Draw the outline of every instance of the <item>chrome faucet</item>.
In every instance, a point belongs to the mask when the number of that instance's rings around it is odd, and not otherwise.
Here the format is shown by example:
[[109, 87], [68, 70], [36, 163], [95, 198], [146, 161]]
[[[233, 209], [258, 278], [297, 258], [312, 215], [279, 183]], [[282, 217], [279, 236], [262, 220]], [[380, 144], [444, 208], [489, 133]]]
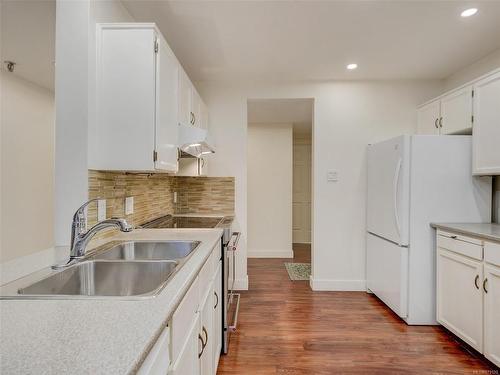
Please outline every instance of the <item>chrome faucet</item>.
[[84, 257], [87, 244], [96, 233], [106, 228], [113, 227], [117, 227], [123, 232], [128, 232], [132, 231], [132, 227], [128, 224], [126, 220], [117, 218], [107, 219], [99, 222], [87, 231], [86, 230], [86, 221], [85, 208], [91, 203], [99, 199], [92, 199], [81, 206], [74, 214], [72, 224], [72, 231], [70, 253], [70, 261]]

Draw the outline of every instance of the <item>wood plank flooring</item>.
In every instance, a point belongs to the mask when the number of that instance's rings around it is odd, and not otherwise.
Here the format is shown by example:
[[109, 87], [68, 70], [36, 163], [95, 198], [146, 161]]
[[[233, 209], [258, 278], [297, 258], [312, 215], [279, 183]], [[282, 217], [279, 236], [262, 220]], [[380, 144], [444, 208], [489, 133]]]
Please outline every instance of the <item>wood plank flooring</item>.
[[[248, 259], [249, 291], [242, 293], [238, 331], [231, 336], [229, 355], [221, 357], [218, 370], [219, 375], [247, 374], [258, 375], [284, 374], [289, 375], [378, 374], [498, 374], [489, 362], [474, 354], [442, 328], [429, 326], [408, 326], [374, 296], [363, 292], [311, 292], [307, 281], [290, 281], [283, 263], [291, 260], [277, 259]], [[309, 252], [307, 248], [296, 246], [294, 262], [309, 262]]]

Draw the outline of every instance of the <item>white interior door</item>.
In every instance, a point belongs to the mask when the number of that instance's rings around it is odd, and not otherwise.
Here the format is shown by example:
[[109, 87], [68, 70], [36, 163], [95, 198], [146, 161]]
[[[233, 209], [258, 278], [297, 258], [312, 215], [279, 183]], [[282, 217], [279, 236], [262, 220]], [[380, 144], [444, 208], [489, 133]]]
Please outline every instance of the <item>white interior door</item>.
[[367, 231], [400, 245], [408, 245], [409, 191], [409, 136], [402, 136], [368, 146], [368, 174], [367, 215]]
[[294, 138], [293, 151], [293, 240], [294, 243], [311, 243], [311, 139], [298, 139]]
[[408, 314], [408, 248], [402, 247], [371, 234], [367, 234], [367, 287], [395, 312], [402, 318], [406, 318]]

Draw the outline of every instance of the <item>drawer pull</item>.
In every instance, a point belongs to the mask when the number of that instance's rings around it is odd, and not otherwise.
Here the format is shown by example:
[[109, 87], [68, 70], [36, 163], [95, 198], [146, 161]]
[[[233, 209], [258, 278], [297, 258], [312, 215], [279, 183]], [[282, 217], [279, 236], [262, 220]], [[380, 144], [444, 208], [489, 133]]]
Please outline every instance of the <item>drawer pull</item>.
[[214, 294], [216, 298], [216, 303], [214, 307], [214, 309], [216, 309], [219, 303], [219, 299], [218, 295], [216, 291], [214, 291]]
[[486, 277], [483, 282], [483, 289], [485, 293], [488, 293], [487, 284], [488, 280]]
[[198, 336], [198, 337], [202, 344], [201, 352], [198, 353], [198, 358], [202, 358], [201, 357], [204, 351], [206, 343], [205, 345], [205, 343], [200, 333]]
[[480, 288], [478, 284], [479, 279], [479, 275], [476, 275], [474, 283], [477, 289], [479, 290]]
[[205, 335], [205, 339], [204, 348], [207, 345], [208, 341], [208, 333], [204, 325], [202, 328], [202, 330]]

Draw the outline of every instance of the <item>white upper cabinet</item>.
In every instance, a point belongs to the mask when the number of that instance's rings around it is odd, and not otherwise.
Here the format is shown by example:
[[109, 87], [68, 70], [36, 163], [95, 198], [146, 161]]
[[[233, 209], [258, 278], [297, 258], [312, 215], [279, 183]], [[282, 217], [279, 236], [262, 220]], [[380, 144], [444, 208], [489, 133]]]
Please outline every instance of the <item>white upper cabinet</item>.
[[154, 24], [123, 23], [119, 24], [98, 24], [97, 29], [96, 94], [96, 121], [89, 131], [89, 168], [103, 170], [158, 171], [177, 172], [177, 93], [178, 65], [177, 60]]
[[468, 86], [452, 92], [440, 98], [418, 108], [417, 113], [417, 134], [436, 135], [453, 134], [470, 132], [472, 125], [472, 86]]
[[500, 175], [500, 153], [499, 149], [500, 133], [500, 72], [498, 72], [478, 81], [474, 85], [474, 94], [473, 107], [474, 117], [473, 140], [473, 173], [477, 175]]
[[183, 69], [180, 66], [178, 76], [178, 90], [179, 94], [178, 111], [178, 123], [184, 125], [192, 125], [192, 113], [191, 109], [192, 93], [193, 87], [189, 78]]
[[182, 125], [186, 125], [200, 127], [207, 129], [208, 127], [208, 110], [196, 89], [185, 72], [181, 67], [179, 70], [179, 88], [178, 123]]
[[439, 133], [440, 106], [440, 101], [436, 100], [421, 107], [417, 110], [417, 134], [432, 135], [438, 135]]
[[441, 102], [440, 133], [443, 134], [447, 134], [462, 133], [472, 128], [472, 86], [467, 86], [451, 93], [441, 98]]

